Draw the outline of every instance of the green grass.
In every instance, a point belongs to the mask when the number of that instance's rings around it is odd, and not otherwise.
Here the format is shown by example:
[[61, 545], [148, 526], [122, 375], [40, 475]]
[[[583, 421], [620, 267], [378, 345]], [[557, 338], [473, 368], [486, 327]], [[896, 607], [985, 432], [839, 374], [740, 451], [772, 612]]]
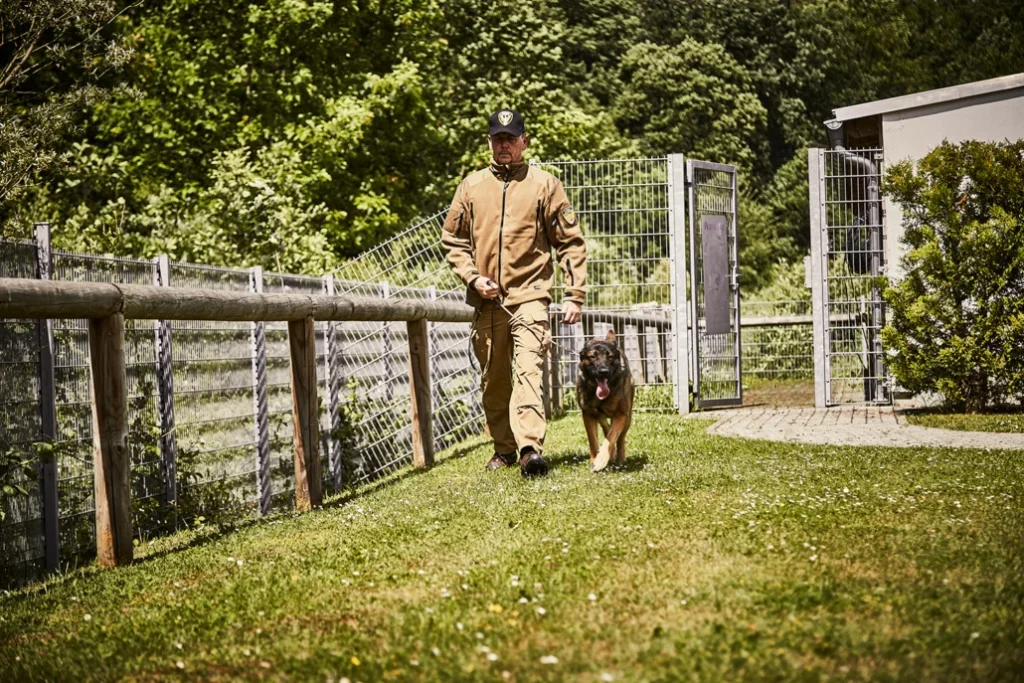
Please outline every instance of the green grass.
[[927, 409], [906, 411], [906, 416], [910, 424], [925, 427], [963, 431], [1018, 433], [1024, 433], [1024, 412], [1002, 412], [978, 414], [948, 413]]
[[587, 471], [582, 423], [573, 416], [553, 424], [548, 448], [554, 466], [548, 478], [524, 482], [516, 470], [485, 473], [488, 446], [482, 440], [448, 453], [430, 473], [406, 472], [307, 515], [277, 515], [220, 534], [210, 529], [158, 540], [140, 547], [137, 565], [116, 570], [90, 568], [0, 600], [0, 678], [7, 680], [165, 679], [362, 681], [395, 680], [533, 681], [816, 680], [1013, 680], [1024, 668], [1024, 458], [1008, 451], [820, 447], [708, 437], [705, 422], [662, 415], [638, 415], [631, 430], [631, 459], [626, 469], [596, 475]]

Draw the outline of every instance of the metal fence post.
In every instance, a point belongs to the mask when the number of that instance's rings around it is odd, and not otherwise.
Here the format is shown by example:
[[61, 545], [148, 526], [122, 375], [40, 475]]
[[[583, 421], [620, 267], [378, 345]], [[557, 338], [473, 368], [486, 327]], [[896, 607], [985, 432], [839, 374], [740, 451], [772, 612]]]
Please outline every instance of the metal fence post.
[[668, 159], [668, 188], [669, 228], [671, 243], [671, 271], [670, 286], [675, 344], [673, 399], [680, 414], [688, 414], [690, 406], [689, 387], [690, 380], [689, 373], [690, 362], [688, 349], [690, 338], [687, 325], [689, 307], [687, 295], [686, 220], [685, 197], [686, 188], [685, 161], [683, 154], [669, 154]]
[[[57, 439], [54, 320], [50, 319], [38, 319], [39, 349], [40, 406], [42, 438], [54, 444]], [[42, 461], [40, 467], [46, 570], [51, 572], [59, 570], [59, 545], [58, 469], [55, 452], [51, 451]], [[52, 274], [52, 258], [50, 240], [50, 224], [37, 222], [35, 229], [37, 279], [50, 281]]]
[[[388, 406], [390, 407], [393, 397], [393, 381], [394, 377], [393, 364], [393, 350], [389, 323], [384, 322], [381, 330], [383, 373], [383, 379], [385, 391], [385, 399]], [[387, 281], [380, 283], [379, 290], [381, 298], [386, 299], [390, 298], [390, 285]]]
[[811, 147], [808, 151], [808, 171], [811, 255], [810, 260], [810, 277], [812, 294], [813, 342], [814, 358], [814, 392], [816, 408], [825, 408], [828, 404], [826, 388], [826, 371], [825, 356], [828, 351], [826, 347], [826, 327], [828, 316], [825, 304], [825, 274], [827, 270], [827, 228], [824, 224], [823, 217], [825, 195], [824, 180], [824, 149]]
[[[328, 439], [329, 447], [329, 461], [330, 473], [335, 491], [340, 490], [344, 482], [344, 472], [339, 435], [341, 427], [340, 396], [342, 377], [339, 357], [341, 349], [335, 334], [342, 323], [327, 320], [324, 339], [325, 361], [325, 379], [330, 430]], [[335, 282], [332, 274], [328, 274], [323, 277], [323, 291], [326, 296], [335, 296]]]
[[[173, 508], [177, 506], [175, 420], [174, 411], [172, 341], [171, 322], [166, 320], [157, 320], [154, 325], [156, 349], [156, 384], [158, 423], [160, 432], [159, 445], [164, 485], [165, 501], [168, 506]], [[170, 287], [170, 263], [168, 255], [162, 255], [154, 259], [154, 287]]]
[[[440, 382], [441, 378], [440, 367], [439, 344], [438, 337], [440, 336], [439, 323], [428, 321], [427, 326], [429, 347], [430, 351], [429, 359], [430, 381], [432, 403], [434, 410], [440, 409], [441, 403]], [[441, 433], [444, 431], [440, 424], [435, 433], [433, 448], [438, 451], [441, 447]], [[433, 302], [438, 300], [437, 287], [432, 285], [427, 288], [428, 299]], [[432, 415], [431, 420], [437, 417]]]
[[[269, 416], [267, 378], [265, 322], [252, 322], [251, 327], [251, 334], [255, 430], [257, 493], [261, 514], [268, 514], [271, 509], [271, 497], [269, 435]], [[258, 266], [250, 270], [250, 292], [263, 293], [263, 269]]]

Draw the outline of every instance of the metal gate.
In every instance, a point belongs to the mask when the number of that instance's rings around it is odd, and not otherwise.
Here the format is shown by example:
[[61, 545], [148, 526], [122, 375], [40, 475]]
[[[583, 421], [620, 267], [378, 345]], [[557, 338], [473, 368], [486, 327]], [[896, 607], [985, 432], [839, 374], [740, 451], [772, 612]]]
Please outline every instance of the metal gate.
[[811, 149], [809, 153], [809, 183], [811, 214], [811, 267], [815, 349], [815, 403], [820, 407], [850, 403], [889, 404], [891, 400], [880, 335], [885, 322], [885, 309], [878, 278], [885, 274], [882, 200], [879, 189], [883, 154], [881, 149], [835, 150]]
[[[686, 160], [678, 153], [665, 158], [543, 162], [538, 165], [560, 178], [578, 217], [585, 224], [588, 254], [588, 293], [582, 324], [562, 325], [558, 303], [552, 306], [552, 330], [556, 343], [549, 361], [549, 390], [554, 410], [574, 409], [578, 353], [585, 341], [614, 330], [628, 359], [637, 388], [637, 409], [672, 409], [689, 412], [691, 391], [699, 408], [741, 404], [739, 297], [737, 255], [736, 167]], [[560, 303], [562, 286], [558, 272], [553, 300]]]
[[737, 226], [737, 172], [735, 166], [692, 160], [688, 160], [686, 165], [689, 217], [690, 290], [691, 294], [690, 316], [693, 323], [690, 328], [693, 392], [698, 408], [742, 405], [741, 340]]

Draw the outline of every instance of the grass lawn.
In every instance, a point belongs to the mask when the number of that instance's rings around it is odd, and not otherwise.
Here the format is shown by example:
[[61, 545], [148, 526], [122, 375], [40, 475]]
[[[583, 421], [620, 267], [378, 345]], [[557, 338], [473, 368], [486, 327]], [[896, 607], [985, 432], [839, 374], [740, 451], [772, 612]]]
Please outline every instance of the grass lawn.
[[940, 449], [832, 448], [708, 437], [704, 422], [660, 415], [639, 415], [631, 432], [631, 459], [625, 470], [593, 475], [586, 468], [582, 423], [573, 417], [554, 423], [548, 447], [554, 466], [548, 478], [523, 482], [516, 469], [486, 474], [487, 445], [481, 441], [445, 454], [432, 472], [401, 474], [310, 514], [275, 516], [223, 534], [210, 530], [177, 535], [141, 547], [137, 565], [117, 570], [86, 569], [36, 588], [0, 598], [0, 676], [5, 680], [256, 680], [605, 681], [746, 680], [1019, 680], [1024, 668], [1024, 464], [1020, 452]]
[[904, 412], [909, 423], [917, 426], [963, 431], [1024, 433], [1024, 412], [1002, 412], [979, 414], [945, 413], [938, 410], [924, 409]]

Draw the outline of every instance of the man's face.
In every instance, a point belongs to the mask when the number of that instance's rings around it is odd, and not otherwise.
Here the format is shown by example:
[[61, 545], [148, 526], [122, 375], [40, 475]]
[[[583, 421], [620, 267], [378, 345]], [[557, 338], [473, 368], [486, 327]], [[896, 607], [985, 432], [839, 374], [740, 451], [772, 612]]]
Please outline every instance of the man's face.
[[494, 160], [500, 164], [509, 164], [520, 163], [522, 160], [523, 151], [528, 147], [529, 139], [528, 135], [516, 137], [506, 133], [500, 133], [496, 135], [488, 137], [490, 147]]

